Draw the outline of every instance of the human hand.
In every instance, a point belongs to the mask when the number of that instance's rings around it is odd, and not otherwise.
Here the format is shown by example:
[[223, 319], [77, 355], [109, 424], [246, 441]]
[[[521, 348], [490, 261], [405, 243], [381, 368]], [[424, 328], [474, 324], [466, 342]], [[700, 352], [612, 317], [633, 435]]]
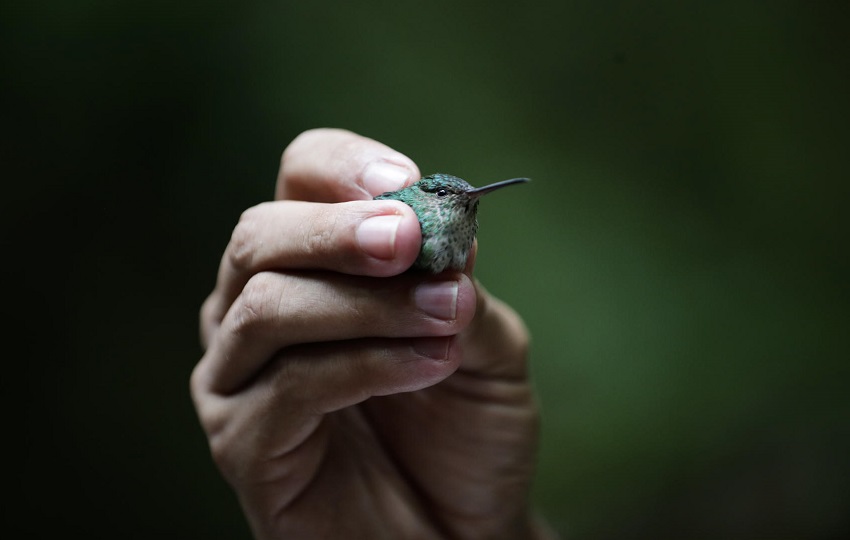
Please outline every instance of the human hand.
[[538, 435], [538, 415], [526, 368], [528, 334], [517, 314], [489, 294], [472, 277], [473, 256], [464, 272], [448, 272], [435, 276], [404, 272], [415, 260], [422, 239], [413, 209], [397, 201], [372, 201], [372, 196], [416, 182], [420, 172], [410, 159], [377, 142], [343, 130], [323, 129], [303, 133], [284, 150], [274, 202], [259, 204], [243, 213], [223, 256], [216, 286], [201, 308], [201, 337], [205, 352], [192, 374], [191, 392], [215, 462], [236, 493], [256, 538], [506, 538], [543, 538], [550, 534], [534, 516], [528, 501]]

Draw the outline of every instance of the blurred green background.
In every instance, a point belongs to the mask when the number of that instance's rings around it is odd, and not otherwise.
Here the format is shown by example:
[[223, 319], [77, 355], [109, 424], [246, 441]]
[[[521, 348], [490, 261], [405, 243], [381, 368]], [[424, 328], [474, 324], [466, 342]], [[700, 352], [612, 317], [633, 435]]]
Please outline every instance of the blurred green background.
[[414, 158], [423, 172], [450, 172], [477, 184], [526, 175], [534, 182], [488, 198], [482, 205], [478, 277], [524, 317], [533, 335], [533, 371], [545, 420], [534, 502], [566, 538], [847, 538], [850, 534], [850, 405], [848, 371], [848, 99], [850, 92], [847, 2], [763, 1], [725, 2], [267, 2], [65, 1], [6, 2], [1, 19], [4, 119], [3, 267], [8, 288], [4, 390], [8, 400], [4, 444], [12, 452], [7, 529], [33, 537], [80, 533], [90, 538], [248, 538], [236, 500], [214, 467], [188, 397], [188, 374], [200, 357], [196, 312], [214, 282], [220, 256], [241, 211], [271, 197], [281, 151], [301, 130], [326, 126], [347, 128], [384, 142]]

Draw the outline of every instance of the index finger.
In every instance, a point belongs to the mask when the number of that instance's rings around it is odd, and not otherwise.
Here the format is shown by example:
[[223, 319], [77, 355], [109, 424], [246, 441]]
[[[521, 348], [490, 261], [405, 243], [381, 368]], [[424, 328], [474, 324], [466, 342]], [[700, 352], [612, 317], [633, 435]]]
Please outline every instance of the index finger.
[[354, 200], [369, 200], [382, 193], [396, 190], [411, 184], [420, 178], [419, 169], [413, 161], [403, 154], [379, 142], [343, 129], [321, 128], [303, 132], [290, 143], [282, 155], [275, 196], [277, 200], [296, 200], [333, 203]]

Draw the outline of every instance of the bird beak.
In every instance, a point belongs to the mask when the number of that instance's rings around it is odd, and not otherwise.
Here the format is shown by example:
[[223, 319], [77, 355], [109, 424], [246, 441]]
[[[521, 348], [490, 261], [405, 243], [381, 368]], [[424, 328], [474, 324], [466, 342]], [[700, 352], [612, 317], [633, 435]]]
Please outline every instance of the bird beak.
[[469, 195], [475, 197], [479, 197], [486, 194], [506, 186], [530, 181], [530, 178], [514, 178], [490, 184], [482, 187], [472, 189], [466, 192]]

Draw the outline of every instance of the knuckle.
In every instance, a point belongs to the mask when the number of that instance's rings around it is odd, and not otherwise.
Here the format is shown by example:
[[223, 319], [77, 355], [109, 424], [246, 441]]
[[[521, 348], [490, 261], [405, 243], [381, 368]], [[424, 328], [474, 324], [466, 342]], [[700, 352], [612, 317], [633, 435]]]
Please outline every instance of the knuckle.
[[222, 397], [209, 390], [206, 379], [203, 361], [196, 366], [190, 378], [190, 388], [199, 421], [206, 435], [212, 461], [226, 479], [232, 483], [245, 475], [244, 440], [244, 425], [239, 420], [238, 415], [234, 416], [232, 407], [227, 405]]
[[234, 463], [232, 438], [228, 434], [228, 420], [221, 406], [216, 406], [216, 398], [208, 388], [203, 362], [200, 362], [193, 371], [190, 378], [190, 392], [200, 424], [207, 436], [208, 443], [214, 463], [226, 476], [232, 473]]
[[283, 165], [292, 159], [293, 154], [297, 153], [301, 146], [302, 146], [311, 139], [315, 137], [321, 128], [316, 128], [314, 129], [310, 129], [303, 131], [290, 141], [290, 142], [284, 149], [281, 154], [281, 165]]
[[190, 393], [198, 419], [205, 432], [210, 435], [220, 432], [224, 424], [225, 424], [221, 408], [217, 406], [217, 397], [210, 386], [210, 377], [203, 358], [193, 369], [190, 375], [189, 384]]
[[212, 460], [224, 477], [231, 481], [239, 476], [240, 462], [234, 449], [232, 437], [227, 432], [220, 432], [208, 437], [209, 448]]
[[242, 213], [238, 222], [232, 233], [228, 253], [229, 262], [235, 268], [239, 270], [250, 269], [256, 247], [258, 227], [258, 207], [253, 207], [246, 210]]
[[262, 272], [252, 276], [248, 281], [232, 307], [233, 314], [232, 331], [239, 334], [252, 334], [265, 327], [277, 316], [279, 305], [279, 300], [282, 296], [281, 288], [284, 284], [270, 273]]
[[303, 131], [293, 138], [281, 153], [280, 164], [281, 171], [285, 174], [293, 161], [297, 161], [297, 156], [301, 153], [322, 142], [340, 134], [343, 130], [331, 128], [314, 128]]
[[336, 213], [327, 208], [323, 208], [318, 211], [314, 218], [308, 222], [306, 228], [303, 238], [303, 248], [306, 254], [311, 256], [337, 252], [338, 233], [340, 228], [339, 217]]
[[199, 311], [199, 325], [204, 326], [214, 315], [214, 303], [211, 294], [203, 302]]
[[362, 141], [357, 138], [344, 138], [337, 142], [331, 152], [332, 161], [336, 162], [340, 168], [347, 169], [356, 159], [362, 155], [363, 148]]
[[203, 303], [199, 311], [199, 325], [201, 346], [206, 349], [209, 345], [212, 338], [212, 329], [220, 322], [221, 318], [217, 311], [217, 303], [213, 301], [213, 297], [209, 296]]
[[200, 361], [193, 369], [190, 375], [189, 384], [190, 394], [193, 400], [196, 410], [201, 417], [202, 413], [202, 399], [207, 390], [206, 379]]
[[225, 478], [231, 481], [241, 476], [242, 460], [238, 457], [242, 451], [240, 443], [244, 436], [241, 432], [239, 418], [234, 416], [232, 408], [227, 405], [222, 397], [209, 390], [206, 380], [203, 360], [194, 369], [190, 379], [190, 389], [199, 421], [207, 437], [208, 446], [212, 460]]

